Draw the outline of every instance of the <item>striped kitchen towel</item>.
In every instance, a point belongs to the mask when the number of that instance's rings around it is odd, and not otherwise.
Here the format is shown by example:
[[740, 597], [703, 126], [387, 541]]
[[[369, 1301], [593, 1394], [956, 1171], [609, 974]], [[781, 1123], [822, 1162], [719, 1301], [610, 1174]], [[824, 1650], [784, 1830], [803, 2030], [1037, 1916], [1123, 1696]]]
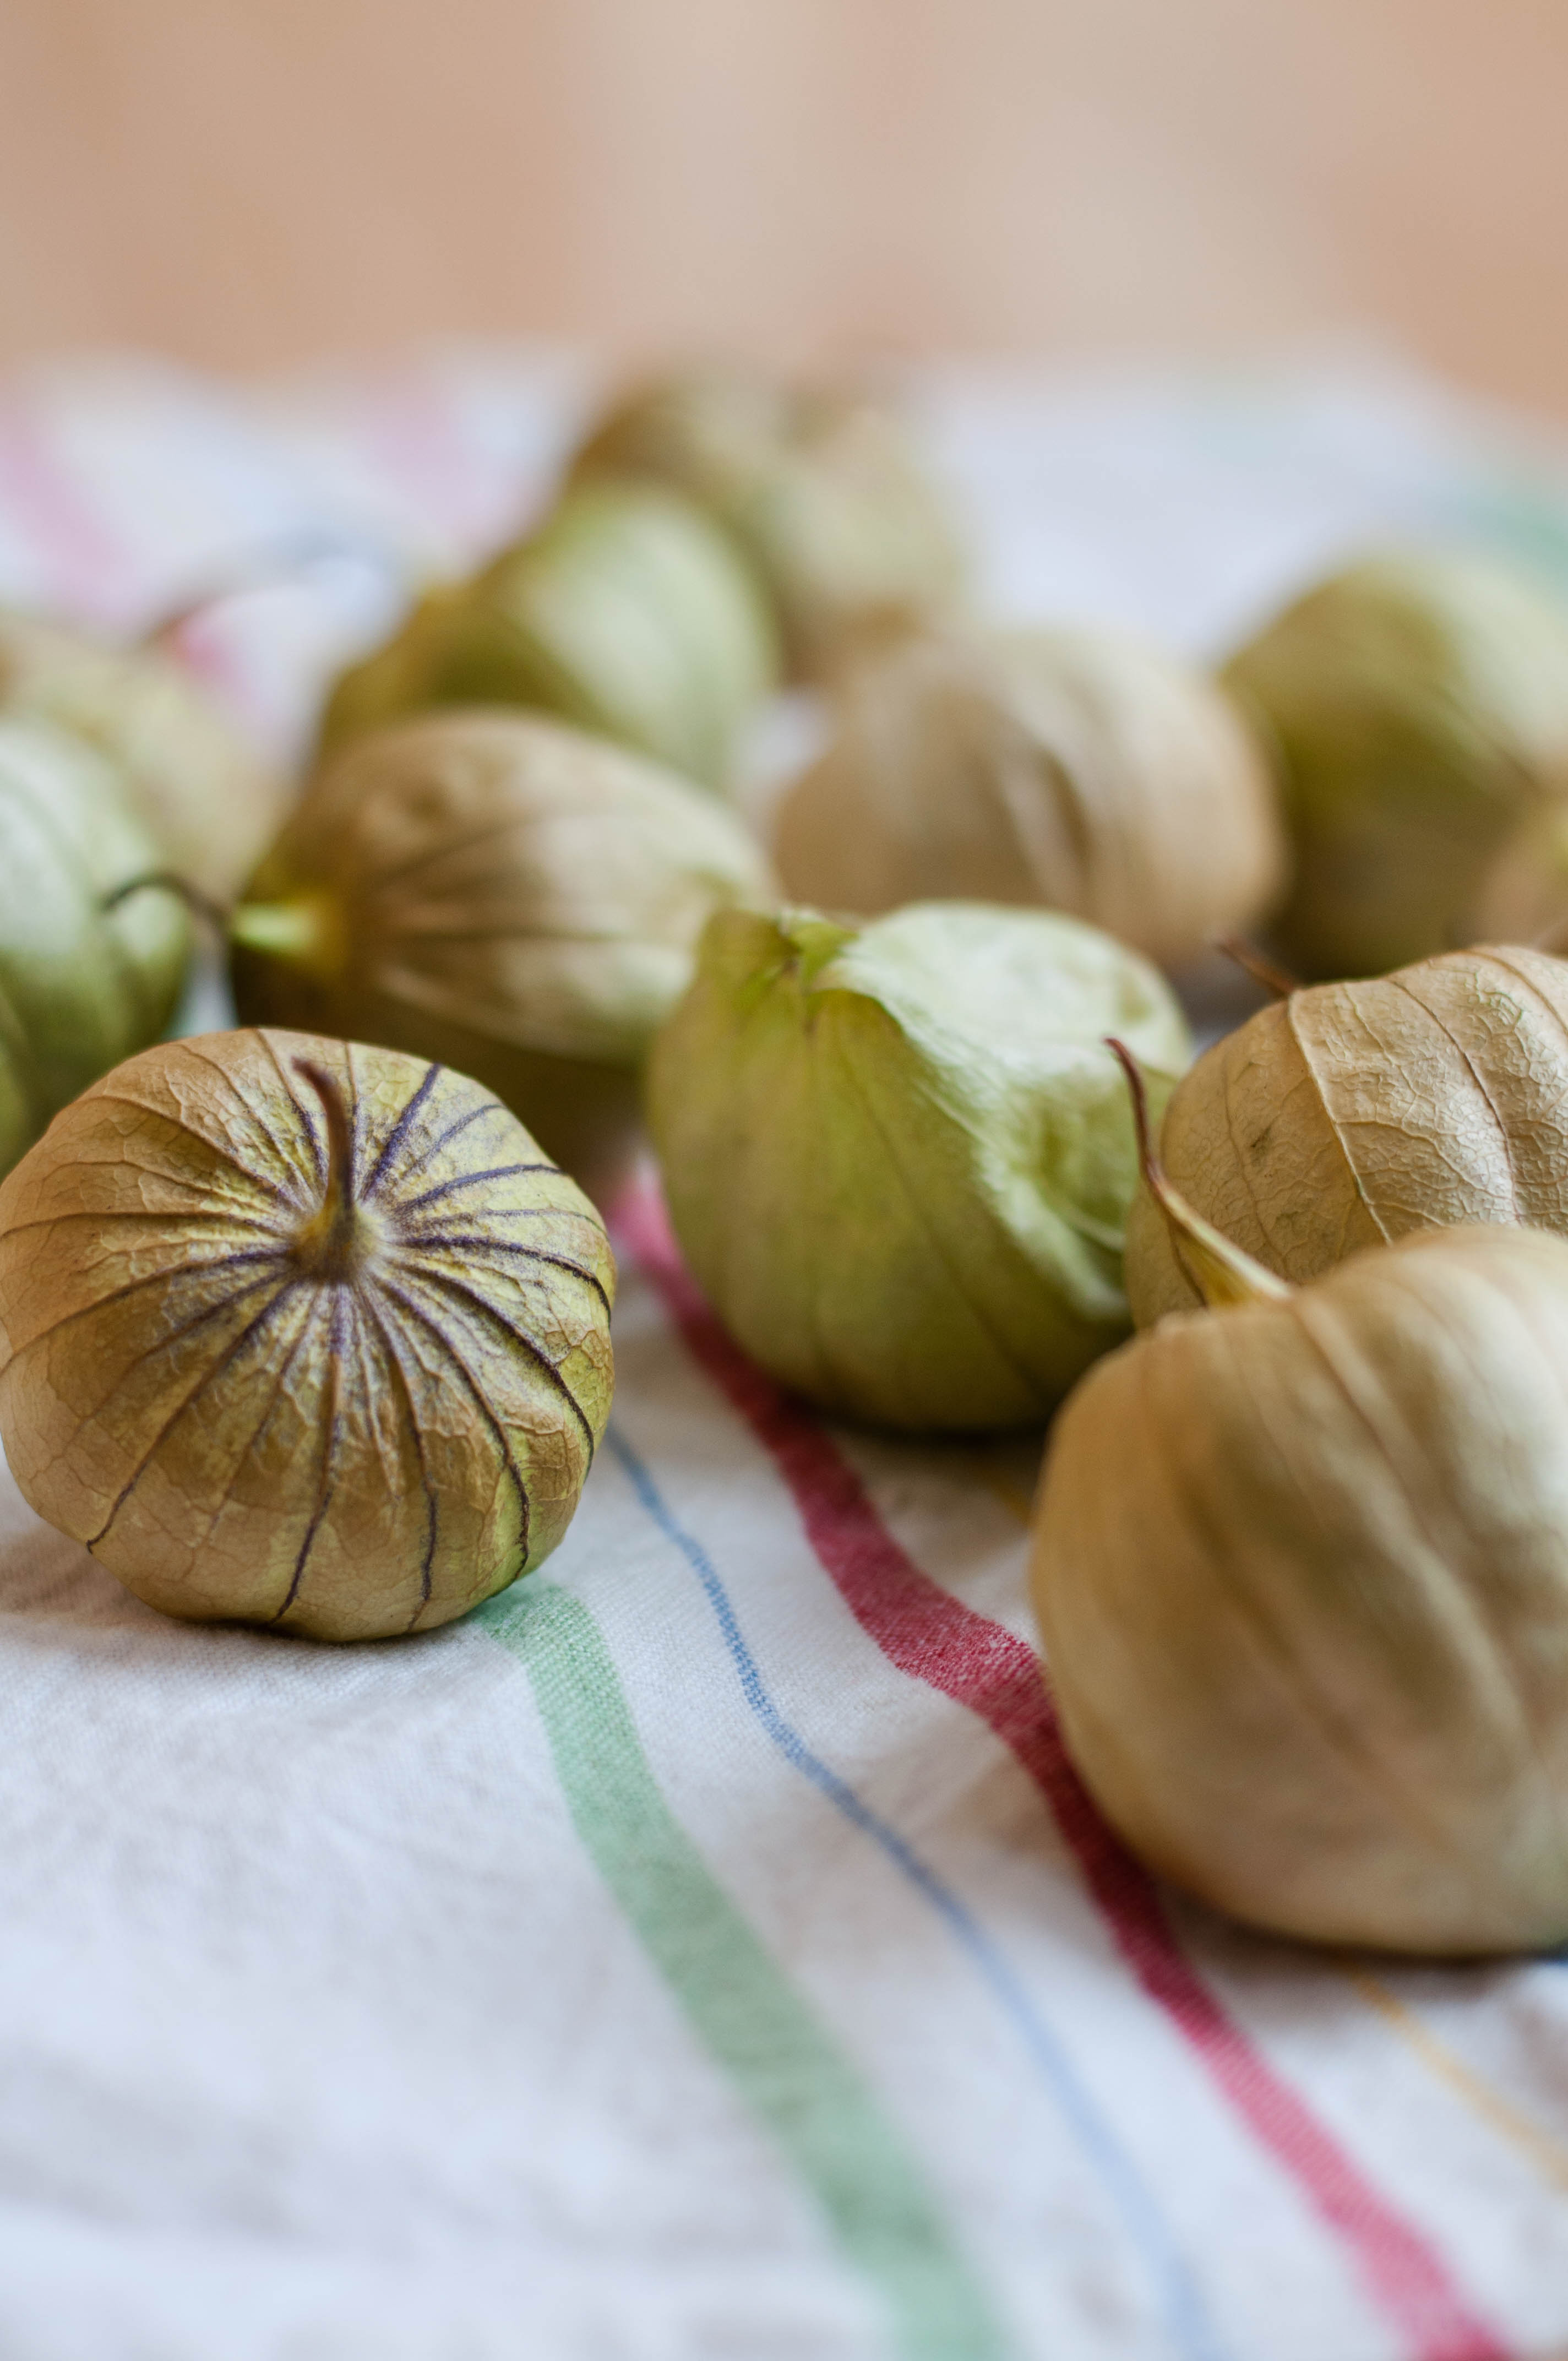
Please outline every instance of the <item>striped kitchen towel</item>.
[[[617, 1409], [576, 1524], [546, 1568], [462, 1625], [404, 1642], [338, 1649], [159, 1619], [0, 1488], [0, 2354], [5, 2361], [1538, 2361], [1568, 2353], [1568, 1967], [1555, 1960], [1445, 1970], [1317, 1954], [1247, 1936], [1156, 1885], [1123, 1850], [1074, 1777], [1033, 1654], [1022, 1573], [1034, 1452], [1022, 1444], [911, 1446], [832, 1427], [779, 1391], [729, 1344], [681, 1268], [650, 1178], [618, 1208]], [[927, 379], [915, 393], [927, 433], [981, 522], [997, 604], [1097, 610], [1210, 640], [1332, 548], [1387, 533], [1471, 529], [1561, 562], [1557, 461], [1418, 387], [1353, 374], [1268, 388]], [[314, 528], [410, 571], [468, 554], [543, 492], [582, 379], [528, 355], [444, 354], [365, 384], [339, 378], [238, 396], [126, 362], [19, 380], [0, 406], [0, 590], [127, 623], [239, 550]], [[324, 666], [367, 628], [366, 566], [337, 560], [192, 628], [188, 652], [280, 741], [303, 730]]]

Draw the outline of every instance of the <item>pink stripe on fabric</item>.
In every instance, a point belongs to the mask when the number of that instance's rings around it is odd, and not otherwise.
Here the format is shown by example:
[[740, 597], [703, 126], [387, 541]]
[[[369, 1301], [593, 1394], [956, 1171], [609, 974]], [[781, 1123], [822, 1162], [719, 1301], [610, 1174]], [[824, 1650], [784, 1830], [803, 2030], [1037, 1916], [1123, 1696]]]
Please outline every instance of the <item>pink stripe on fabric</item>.
[[491, 536], [496, 529], [494, 486], [467, 431], [461, 402], [446, 380], [426, 368], [411, 366], [376, 381], [355, 404], [355, 433], [362, 446], [373, 452], [388, 480], [433, 524], [466, 547]]
[[[0, 504], [42, 559], [50, 583], [49, 598], [71, 618], [119, 637], [125, 626], [126, 603], [145, 597], [148, 570], [108, 521], [40, 417], [18, 396], [0, 400]], [[163, 653], [206, 686], [239, 719], [256, 720], [258, 701], [247, 665], [199, 614], [162, 638]]]
[[1468, 2302], [1438, 2251], [1378, 2191], [1203, 1983], [1172, 1932], [1157, 1886], [1105, 1821], [1072, 1766], [1034, 1651], [1011, 1631], [953, 1598], [915, 1564], [881, 1520], [861, 1479], [812, 1414], [751, 1363], [728, 1335], [685, 1270], [657, 1193], [639, 1185], [615, 1208], [614, 1232], [656, 1286], [695, 1357], [769, 1453], [792, 1495], [811, 1546], [856, 1620], [897, 1667], [979, 1715], [1035, 1778], [1127, 1966], [1202, 2063], [1214, 2083], [1354, 2257], [1368, 2291], [1406, 2340], [1411, 2361], [1508, 2361], [1508, 2348]]
[[33, 402], [17, 390], [0, 399], [0, 504], [44, 563], [49, 601], [75, 615], [100, 624], [114, 618], [119, 603], [137, 587], [128, 553], [91, 500], [83, 497], [72, 469], [63, 461]]

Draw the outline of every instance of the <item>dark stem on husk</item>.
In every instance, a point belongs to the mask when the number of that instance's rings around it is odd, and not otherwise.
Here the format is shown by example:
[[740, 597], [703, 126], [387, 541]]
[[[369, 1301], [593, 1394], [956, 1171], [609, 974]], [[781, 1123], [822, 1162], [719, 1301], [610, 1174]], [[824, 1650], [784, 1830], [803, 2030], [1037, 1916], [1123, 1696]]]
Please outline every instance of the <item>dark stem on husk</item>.
[[1211, 946], [1231, 961], [1276, 999], [1288, 999], [1301, 987], [1300, 979], [1270, 959], [1247, 939], [1235, 934], [1213, 933], [1207, 937]]
[[352, 1275], [362, 1217], [355, 1197], [355, 1146], [353, 1124], [339, 1081], [313, 1060], [291, 1060], [294, 1071], [312, 1084], [322, 1104], [327, 1141], [327, 1171], [321, 1205], [296, 1240], [296, 1255], [311, 1270], [325, 1279], [341, 1279]]

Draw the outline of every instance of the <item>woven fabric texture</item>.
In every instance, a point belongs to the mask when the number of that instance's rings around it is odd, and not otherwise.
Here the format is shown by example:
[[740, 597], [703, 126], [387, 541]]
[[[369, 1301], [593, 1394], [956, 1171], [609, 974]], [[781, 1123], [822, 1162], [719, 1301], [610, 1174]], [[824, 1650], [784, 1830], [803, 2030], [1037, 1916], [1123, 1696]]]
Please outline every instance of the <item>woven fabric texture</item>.
[[[464, 1624], [409, 1642], [339, 1649], [159, 1619], [0, 1488], [0, 2353], [6, 2361], [1538, 2361], [1568, 2353], [1568, 1964], [1409, 1968], [1262, 1942], [1160, 1890], [1104, 1827], [1067, 1760], [1034, 1655], [1022, 1576], [1034, 1453], [1026, 1444], [909, 1446], [832, 1428], [776, 1390], [731, 1345], [684, 1274], [650, 1180], [618, 1208], [617, 1410], [575, 1526], [545, 1569]], [[0, 595], [128, 629], [203, 585], [276, 560], [280, 577], [182, 629], [181, 652], [278, 747], [302, 741], [327, 669], [386, 622], [409, 572], [460, 563], [543, 498], [587, 380], [558, 356], [447, 350], [389, 370], [235, 391], [129, 360], [17, 379], [0, 396]], [[936, 457], [970, 507], [999, 610], [1094, 613], [1214, 647], [1314, 566], [1373, 539], [1465, 532], [1565, 565], [1568, 475], [1555, 453], [1395, 373], [1358, 363], [1246, 383], [928, 376], [911, 394]]]

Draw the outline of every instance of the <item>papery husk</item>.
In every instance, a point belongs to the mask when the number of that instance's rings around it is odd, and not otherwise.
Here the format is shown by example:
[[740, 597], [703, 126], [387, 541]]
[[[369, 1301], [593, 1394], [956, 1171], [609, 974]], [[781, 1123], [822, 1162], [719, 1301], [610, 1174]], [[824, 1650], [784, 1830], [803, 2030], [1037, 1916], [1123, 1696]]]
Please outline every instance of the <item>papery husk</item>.
[[1170, 969], [1187, 968], [1203, 957], [1214, 932], [1255, 928], [1285, 889], [1286, 851], [1268, 771], [1255, 741], [1227, 697], [1202, 675], [1129, 635], [1090, 628], [948, 631], [909, 638], [856, 667], [840, 685], [833, 738], [822, 757], [788, 790], [779, 808], [773, 854], [786, 892], [824, 907], [869, 914], [937, 895], [1055, 907], [1095, 924]]
[[1274, 744], [1294, 862], [1293, 890], [1276, 920], [1275, 935], [1286, 961], [1305, 979], [1376, 974], [1476, 938], [1488, 872], [1531, 818], [1568, 801], [1568, 609], [1530, 579], [1479, 556], [1418, 552], [1371, 558], [1343, 571], [1296, 601], [1230, 660], [1222, 677]]
[[715, 907], [772, 895], [765, 860], [736, 816], [683, 778], [565, 726], [521, 714], [448, 712], [405, 722], [359, 741], [315, 777], [232, 919], [234, 985], [243, 1018], [378, 1042], [455, 1065], [497, 1093], [595, 1199], [603, 1204], [627, 1177], [639, 1142], [637, 1069], [654, 1029], [686, 988], [696, 939]]
[[1568, 1242], [1500, 1226], [1434, 1232], [1361, 1253], [1286, 1301], [1170, 1318], [1092, 1369], [1055, 1422], [1036, 1506], [1031, 1577], [1053, 1686], [1072, 1758], [1113, 1825], [1147, 1864], [1223, 1910], [1273, 1931], [1319, 1941], [1448, 1955], [1488, 1954], [1563, 1942], [1568, 1922]]
[[225, 901], [236, 890], [275, 833], [292, 794], [281, 774], [264, 761], [187, 672], [153, 648], [115, 648], [80, 631], [16, 612], [0, 610], [0, 713], [52, 724], [84, 741], [114, 766], [132, 806], [155, 838], [163, 864], [213, 900]]
[[445, 1623], [541, 1563], [566, 1530], [609, 1410], [614, 1262], [594, 1208], [499, 1102], [468, 1079], [392, 1052], [284, 1032], [234, 1031], [159, 1046], [122, 1065], [65, 1111], [0, 1189], [0, 1426], [11, 1471], [30, 1504], [152, 1606], [191, 1620], [238, 1620], [336, 1642], [391, 1636]]
[[[1358, 1248], [1422, 1229], [1474, 1223], [1519, 1223], [1568, 1235], [1568, 963], [1528, 948], [1485, 947], [1422, 961], [1386, 978], [1316, 985], [1265, 1009], [1205, 1051], [1176, 1087], [1164, 1114], [1159, 1151], [1171, 1180], [1203, 1216], [1268, 1268], [1296, 1284], [1316, 1278]], [[1147, 1190], [1141, 1191], [1127, 1224], [1126, 1288], [1139, 1327], [1199, 1301]]]
[[1060, 916], [944, 902], [911, 906], [859, 930], [807, 912], [722, 912], [708, 924], [691, 990], [658, 1036], [649, 1065], [648, 1112], [672, 1219], [688, 1265], [733, 1336], [772, 1375], [828, 1409], [886, 1427], [974, 1431], [1039, 1424], [1087, 1363], [1126, 1332], [1120, 1251], [1138, 1168], [1124, 1086], [1103, 1036], [1114, 1030], [1131, 1041], [1164, 1091], [1190, 1054], [1184, 1019], [1158, 972], [1099, 932]]
[[574, 480], [640, 476], [667, 483], [704, 506], [735, 536], [774, 602], [794, 677], [829, 678], [862, 644], [952, 609], [959, 598], [966, 569], [960, 538], [946, 501], [894, 414], [862, 392], [849, 388], [795, 386], [739, 368], [712, 368], [672, 374], [630, 390], [601, 419], [574, 462]]
[[711, 787], [725, 787], [734, 776], [744, 733], [777, 677], [777, 654], [771, 622], [755, 585], [726, 538], [692, 502], [654, 485], [595, 484], [572, 491], [522, 542], [504, 551], [469, 582], [427, 592], [394, 640], [342, 676], [329, 698], [320, 735], [323, 754], [339, 749], [368, 726], [435, 706], [496, 704], [544, 711], [621, 742]]
[[108, 1068], [160, 1035], [174, 1012], [191, 949], [190, 923], [181, 900], [155, 886], [109, 906], [115, 892], [163, 866], [164, 854], [127, 800], [120, 774], [82, 740], [46, 724], [0, 716], [0, 1171], [7, 1170], [55, 1113]]

